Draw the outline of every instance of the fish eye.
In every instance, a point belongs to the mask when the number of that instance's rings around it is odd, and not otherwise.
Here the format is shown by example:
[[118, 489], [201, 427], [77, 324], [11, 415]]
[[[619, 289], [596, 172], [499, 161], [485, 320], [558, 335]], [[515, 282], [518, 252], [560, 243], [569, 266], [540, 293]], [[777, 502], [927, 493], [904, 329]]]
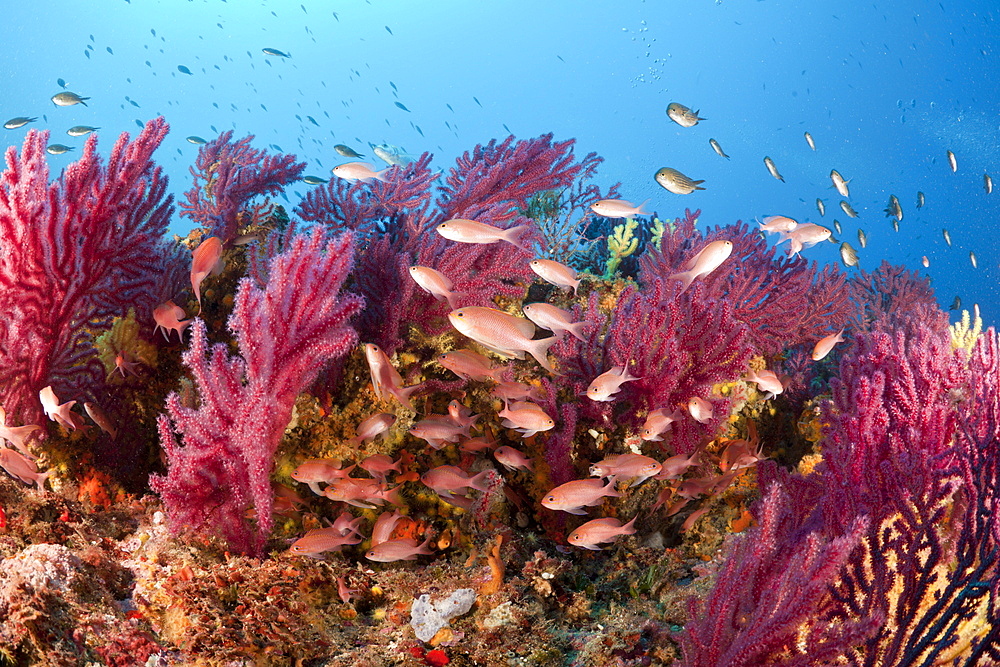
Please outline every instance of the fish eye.
[[546, 502], [554, 502], [555, 500], [555, 496], [553, 495], [551, 495], [546, 498]]

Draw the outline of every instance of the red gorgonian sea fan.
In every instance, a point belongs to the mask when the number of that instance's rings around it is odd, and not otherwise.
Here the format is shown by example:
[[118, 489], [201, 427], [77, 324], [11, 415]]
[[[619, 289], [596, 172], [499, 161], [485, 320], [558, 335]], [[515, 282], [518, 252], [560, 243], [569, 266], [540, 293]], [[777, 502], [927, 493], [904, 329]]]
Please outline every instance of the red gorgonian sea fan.
[[38, 391], [50, 384], [62, 400], [85, 400], [106, 375], [92, 348], [92, 335], [108, 327], [113, 317], [125, 315], [131, 306], [148, 325], [152, 308], [166, 298], [179, 285], [186, 267], [176, 247], [163, 239], [172, 212], [171, 197], [166, 195], [167, 178], [150, 158], [169, 130], [162, 117], [151, 120], [133, 142], [125, 132], [118, 138], [105, 165], [97, 153], [97, 136], [89, 137], [79, 159], [67, 167], [61, 176], [50, 183], [45, 153], [48, 132], [28, 131], [20, 155], [14, 146], [6, 151], [6, 168], [0, 176], [0, 328], [0, 402], [9, 414], [25, 423], [42, 423]]
[[[340, 292], [353, 260], [353, 235], [348, 232], [330, 241], [322, 228], [315, 228], [310, 235], [290, 237], [283, 242], [284, 251], [271, 260], [267, 284], [260, 287], [250, 277], [241, 280], [230, 322], [241, 356], [230, 356], [222, 343], [208, 349], [204, 322], [195, 319], [190, 347], [182, 357], [195, 379], [199, 407], [191, 407], [176, 392], [167, 398], [168, 415], [159, 417], [160, 439], [168, 460], [167, 476], [152, 475], [151, 488], [162, 496], [173, 529], [220, 534], [231, 549], [259, 555], [272, 527], [272, 494], [269, 478], [274, 455], [291, 417], [295, 398], [310, 386], [326, 362], [347, 353], [358, 339], [347, 320], [362, 308], [362, 298]], [[245, 516], [251, 506], [257, 513], [253, 524]], [[178, 444], [173, 431], [182, 435]]]

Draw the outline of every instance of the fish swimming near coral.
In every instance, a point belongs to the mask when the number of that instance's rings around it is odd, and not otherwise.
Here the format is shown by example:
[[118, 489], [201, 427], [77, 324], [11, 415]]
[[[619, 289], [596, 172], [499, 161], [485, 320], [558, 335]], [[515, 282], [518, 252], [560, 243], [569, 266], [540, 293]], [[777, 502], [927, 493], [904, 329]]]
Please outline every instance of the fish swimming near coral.
[[731, 255], [733, 248], [733, 242], [726, 240], [718, 240], [708, 244], [685, 264], [682, 271], [669, 276], [669, 279], [680, 280], [682, 284], [681, 294], [685, 291], [695, 279], [705, 276], [719, 267]]
[[618, 537], [625, 535], [631, 535], [635, 533], [634, 524], [637, 517], [635, 517], [623, 526], [618, 518], [608, 517], [592, 520], [583, 524], [573, 531], [567, 539], [568, 543], [576, 547], [593, 550], [601, 550], [600, 544], [614, 541]]

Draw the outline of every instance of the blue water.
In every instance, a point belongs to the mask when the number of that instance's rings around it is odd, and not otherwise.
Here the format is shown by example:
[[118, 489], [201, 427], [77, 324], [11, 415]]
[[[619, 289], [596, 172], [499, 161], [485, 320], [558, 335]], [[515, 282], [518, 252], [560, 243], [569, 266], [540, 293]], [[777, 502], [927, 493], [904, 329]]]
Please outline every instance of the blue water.
[[[1000, 193], [984, 193], [983, 171], [1000, 178], [1000, 59], [995, 1], [820, 2], [735, 0], [538, 2], [388, 1], [103, 0], [93, 3], [54, 0], [44, 3], [5, 3], [0, 33], [0, 118], [40, 116], [33, 126], [52, 130], [54, 142], [83, 146], [64, 131], [78, 123], [101, 126], [101, 147], [107, 151], [119, 131], [137, 132], [137, 123], [163, 113], [174, 129], [157, 154], [178, 196], [191, 185], [188, 170], [198, 150], [184, 139], [191, 134], [210, 139], [223, 130], [256, 135], [258, 148], [272, 144], [309, 162], [307, 173], [326, 177], [339, 159], [332, 145], [343, 142], [370, 156], [369, 142], [395, 144], [414, 154], [432, 151], [437, 168], [447, 168], [463, 150], [511, 131], [521, 139], [552, 131], [558, 139], [576, 137], [580, 156], [593, 150], [603, 156], [602, 183], [623, 182], [622, 197], [637, 202], [647, 199], [662, 218], [700, 207], [704, 224], [725, 224], [776, 213], [829, 226], [838, 219], [867, 271], [886, 259], [927, 273], [945, 308], [960, 294], [964, 308], [978, 302], [988, 323], [996, 322], [1000, 306], [996, 285], [1000, 264], [996, 230]], [[705, 182], [706, 190], [685, 197], [667, 193], [652, 180], [654, 172], [665, 165]], [[828, 176], [833, 167], [849, 178], [856, 221], [843, 216]], [[688, 130], [669, 121], [664, 108], [673, 100], [699, 110], [707, 120]], [[91, 98], [86, 107], [55, 108], [49, 101], [60, 77], [72, 91]], [[905, 216], [897, 234], [883, 212], [891, 193], [900, 198]], [[804, 253], [822, 262], [838, 261], [837, 245], [824, 243]], [[772, 157], [787, 182], [772, 179], [761, 160]], [[3, 145], [19, 143], [27, 128], [3, 132]], [[724, 161], [708, 145], [714, 137], [733, 159]], [[945, 157], [950, 148], [958, 157], [958, 172], [952, 174]], [[50, 159], [57, 169], [75, 159], [72, 153]], [[866, 250], [856, 243], [859, 226], [869, 235]], [[265, 56], [264, 47], [281, 49], [291, 58]], [[819, 218], [815, 198], [826, 200], [826, 218]], [[926, 207], [915, 209], [917, 190], [926, 193]], [[816, 139], [815, 153], [804, 142], [804, 130]], [[172, 229], [184, 233], [189, 224], [177, 217]], [[292, 204], [308, 185], [288, 190]], [[943, 228], [948, 228], [954, 246], [944, 244]]]

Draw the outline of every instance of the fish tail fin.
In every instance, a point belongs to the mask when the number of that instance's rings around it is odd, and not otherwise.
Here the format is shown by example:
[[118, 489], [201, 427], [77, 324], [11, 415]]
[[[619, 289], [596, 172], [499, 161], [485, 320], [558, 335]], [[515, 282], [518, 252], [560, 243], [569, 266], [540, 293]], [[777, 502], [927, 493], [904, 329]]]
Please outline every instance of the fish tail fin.
[[593, 324], [591, 321], [583, 321], [581, 322], [577, 322], [567, 326], [566, 329], [571, 335], [582, 342], [586, 342], [586, 339], [582, 332], [583, 327]]
[[611, 478], [606, 485], [602, 488], [603, 493], [603, 497], [621, 497], [621, 494], [617, 491], [615, 487], [616, 483], [614, 478]]
[[621, 531], [623, 535], [631, 535], [635, 533], [634, 524], [638, 516], [634, 517], [628, 522], [621, 527]]
[[[698, 180], [694, 181], [691, 182], [694, 187], [694, 190], [704, 190], [707, 188], [700, 187], [699, 183], [700, 184], [706, 182], [703, 178], [702, 180]], [[783, 178], [782, 181], [784, 180]]]
[[485, 493], [489, 488], [491, 474], [494, 470], [491, 468], [481, 472], [469, 479], [469, 486], [474, 489]]
[[530, 248], [526, 247], [522, 242], [522, 237], [530, 231], [530, 226], [526, 225], [518, 225], [502, 231], [501, 238], [506, 241], [527, 252], [532, 252]]
[[556, 336], [552, 336], [548, 338], [530, 341], [530, 350], [525, 350], [534, 357], [542, 367], [557, 376], [562, 376], [563, 374], [558, 372], [550, 363], [547, 357], [548, 349], [560, 338]]
[[680, 280], [682, 287], [678, 295], [683, 294], [688, 288], [693, 281], [695, 277], [692, 271], [685, 271], [669, 276], [668, 279]]
[[411, 411], [415, 411], [411, 401], [411, 396], [418, 390], [422, 388], [423, 383], [419, 383], [419, 384], [407, 387], [389, 388], [389, 393], [396, 397], [399, 402], [405, 407]]
[[457, 310], [460, 306], [456, 305], [455, 299], [466, 296], [468, 295], [464, 292], [455, 291], [451, 291], [446, 295], [446, 299], [449, 305], [452, 310]]
[[646, 207], [651, 200], [652, 199], [648, 198], [640, 204], [636, 209], [634, 215], [650, 215], [651, 213]]
[[388, 182], [387, 174], [393, 167], [391, 166], [374, 173], [374, 179], [380, 181], [384, 182]]

